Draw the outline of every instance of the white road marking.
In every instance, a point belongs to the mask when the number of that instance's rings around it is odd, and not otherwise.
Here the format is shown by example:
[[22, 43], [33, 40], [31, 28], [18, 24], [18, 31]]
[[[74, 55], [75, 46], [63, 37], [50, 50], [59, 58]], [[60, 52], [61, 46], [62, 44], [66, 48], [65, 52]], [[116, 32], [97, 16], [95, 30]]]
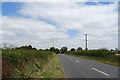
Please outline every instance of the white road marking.
[[76, 60], [74, 61], [78, 62], [80, 61]]
[[95, 68], [92, 68], [92, 69], [101, 73], [107, 76], [111, 76], [110, 75], [106, 73]]

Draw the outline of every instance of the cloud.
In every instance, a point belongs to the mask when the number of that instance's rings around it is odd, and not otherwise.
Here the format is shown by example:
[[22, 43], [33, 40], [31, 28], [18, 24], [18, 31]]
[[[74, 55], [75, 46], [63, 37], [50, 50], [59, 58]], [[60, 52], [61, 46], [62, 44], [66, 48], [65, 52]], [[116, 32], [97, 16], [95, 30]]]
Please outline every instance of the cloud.
[[[113, 10], [115, 9], [114, 5], [109, 5], [103, 6], [105, 5], [97, 6], [99, 5], [93, 6], [87, 6], [82, 4], [81, 6], [81, 4], [77, 5], [74, 3], [49, 3], [51, 4], [47, 3], [30, 3], [26, 4], [20, 12], [21, 13], [24, 15], [31, 16], [35, 18], [44, 17], [46, 19], [52, 20], [58, 23], [58, 24], [62, 24], [64, 28], [74, 29], [72, 28], [80, 29], [85, 23], [85, 25], [87, 24], [91, 24], [92, 21], [93, 25], [95, 22], [97, 26], [97, 23], [103, 24], [104, 21], [105, 25], [108, 20], [113, 20], [116, 21], [113, 19], [112, 18], [116, 18], [116, 14]], [[32, 12], [31, 8], [34, 9], [34, 12]], [[112, 19], [108, 18], [108, 17], [112, 17], [110, 18]], [[110, 22], [114, 23], [112, 21]]]
[[[2, 34], [4, 43], [5, 42], [9, 42], [9, 43], [18, 45], [23, 44], [23, 45], [28, 44], [34, 44], [34, 42], [38, 42], [37, 44], [39, 45], [40, 43], [41, 47], [41, 49], [43, 45], [41, 44], [45, 44], [46, 42], [44, 43], [45, 40], [50, 41], [51, 41], [52, 37], [54, 32], [57, 31], [58, 33], [57, 32], [58, 37], [56, 38], [66, 38], [69, 36], [63, 32], [65, 32], [66, 31], [61, 29], [57, 30], [53, 25], [47, 24], [46, 23], [42, 21], [38, 21], [36, 20], [23, 18], [11, 17], [3, 16], [3, 29]], [[49, 45], [49, 41], [48, 43]], [[51, 47], [49, 46], [47, 46], [49, 47]], [[51, 42], [50, 44], [51, 45]]]
[[26, 0], [2, 0], [2, 2], [71, 2], [80, 1], [81, 2], [90, 1], [92, 0], [28, 0], [30, 1]]
[[[97, 5], [87, 5], [83, 3], [69, 2], [65, 2], [55, 3], [57, 2], [46, 3], [42, 2], [36, 3], [32, 2], [34, 3], [24, 3], [23, 7], [22, 5], [20, 11], [17, 12], [23, 16], [24, 17], [17, 17], [3, 16], [3, 33], [2, 31], [4, 41], [14, 43], [18, 43], [17, 45], [27, 44], [31, 44], [39, 48], [49, 48], [52, 44], [52, 38], [54, 33], [55, 45], [55, 46], [59, 48], [63, 46], [67, 46], [70, 50], [71, 47], [75, 47], [76, 48], [80, 46], [84, 47], [84, 34], [86, 33], [90, 34], [88, 38], [89, 47], [90, 49], [101, 48], [105, 47], [110, 49], [111, 48], [116, 48], [118, 43], [117, 44], [118, 36], [117, 27], [118, 29], [117, 22], [117, 16], [118, 18], [117, 11], [117, 4], [113, 3], [114, 4], [108, 4], [106, 5], [98, 3]], [[71, 35], [67, 33], [69, 30], [73, 30], [77, 31], [76, 35], [75, 37], [71, 37]], [[54, 24], [51, 23], [56, 23]]]
[[2, 2], [98, 2], [96, 1], [101, 2], [109, 2], [114, 1], [118, 2], [120, 0], [28, 0], [30, 1], [26, 0], [2, 0]]

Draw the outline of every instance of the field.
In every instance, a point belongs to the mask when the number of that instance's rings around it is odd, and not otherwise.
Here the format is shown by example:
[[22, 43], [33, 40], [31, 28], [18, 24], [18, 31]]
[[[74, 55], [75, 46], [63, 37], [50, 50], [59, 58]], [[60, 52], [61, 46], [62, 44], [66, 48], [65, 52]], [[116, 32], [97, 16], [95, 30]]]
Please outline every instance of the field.
[[43, 67], [48, 64], [51, 59], [56, 55], [54, 52], [48, 51], [31, 50], [29, 49], [3, 49], [2, 52], [2, 77], [5, 78], [34, 78], [33, 74], [34, 75], [37, 71], [38, 72], [42, 71]]
[[96, 61], [97, 61], [108, 64], [118, 66], [120, 66], [119, 64], [120, 56], [120, 55], [116, 55], [116, 53], [106, 50], [83, 50], [74, 52], [73, 51], [65, 53], [73, 56], [84, 58], [86, 59], [90, 59]]

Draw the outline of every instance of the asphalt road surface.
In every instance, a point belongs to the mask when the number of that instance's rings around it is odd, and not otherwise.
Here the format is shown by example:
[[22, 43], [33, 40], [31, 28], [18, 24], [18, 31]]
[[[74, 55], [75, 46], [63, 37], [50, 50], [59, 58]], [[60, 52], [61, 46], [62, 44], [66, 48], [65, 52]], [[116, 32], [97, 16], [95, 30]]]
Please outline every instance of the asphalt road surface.
[[118, 67], [105, 64], [89, 60], [81, 58], [78, 58], [73, 56], [62, 54], [59, 55], [60, 59], [60, 60], [62, 64], [63, 70], [65, 74], [65, 78], [118, 78]]

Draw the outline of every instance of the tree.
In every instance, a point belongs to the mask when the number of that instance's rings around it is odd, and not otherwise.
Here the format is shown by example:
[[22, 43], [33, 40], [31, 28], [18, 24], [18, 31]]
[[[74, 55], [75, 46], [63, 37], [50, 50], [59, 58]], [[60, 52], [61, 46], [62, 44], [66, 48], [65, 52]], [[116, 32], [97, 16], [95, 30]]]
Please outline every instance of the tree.
[[27, 48], [29, 49], [32, 49], [32, 46], [30, 45], [29, 44]]
[[56, 54], [58, 54], [60, 52], [58, 48], [55, 49]]
[[37, 50], [35, 47], [31, 49]]
[[50, 51], [55, 51], [55, 48], [54, 47], [50, 47]]
[[47, 51], [49, 51], [49, 49], [44, 49]]
[[78, 51], [82, 50], [81, 46], [80, 48], [79, 46], [77, 50]]
[[110, 51], [114, 51], [112, 48]]
[[71, 51], [75, 51], [75, 49], [73, 48], [71, 48]]
[[42, 51], [42, 49], [39, 49], [39, 51]]
[[29, 45], [27, 46], [26, 44], [25, 46], [21, 46], [21, 47], [17, 49], [36, 49], [31, 47], [33, 46]]
[[68, 48], [66, 47], [62, 47], [60, 50], [61, 54], [62, 53], [68, 52], [67, 51]]
[[20, 46], [20, 49], [28, 49], [28, 46], [26, 45], [24, 46]]

